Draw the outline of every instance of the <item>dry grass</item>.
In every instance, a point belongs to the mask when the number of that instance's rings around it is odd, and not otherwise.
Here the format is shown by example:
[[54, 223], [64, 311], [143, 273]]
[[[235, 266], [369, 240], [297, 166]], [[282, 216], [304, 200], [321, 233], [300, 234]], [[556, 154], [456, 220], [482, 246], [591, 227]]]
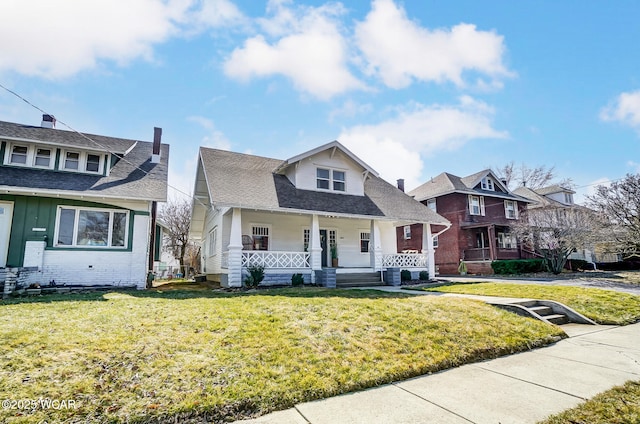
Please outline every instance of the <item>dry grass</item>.
[[640, 321], [640, 296], [608, 290], [567, 286], [551, 286], [532, 284], [522, 284], [498, 283], [467, 283], [447, 285], [423, 289], [430, 291], [482, 295], [553, 300], [566, 305], [600, 324], [624, 325]]
[[310, 289], [306, 288], [230, 294], [197, 291], [139, 292], [43, 297], [36, 301], [14, 301], [0, 305], [0, 340], [0, 387], [5, 396], [14, 399], [73, 399], [77, 408], [62, 410], [0, 411], [1, 422], [177, 422], [210, 420], [216, 422], [261, 414], [306, 401], [373, 386], [484, 359], [548, 344], [563, 336], [559, 329], [472, 301], [434, 297], [391, 295], [373, 291]]
[[614, 388], [598, 395], [577, 407], [553, 416], [538, 424], [619, 424], [640, 423], [640, 381], [629, 381], [625, 385]]

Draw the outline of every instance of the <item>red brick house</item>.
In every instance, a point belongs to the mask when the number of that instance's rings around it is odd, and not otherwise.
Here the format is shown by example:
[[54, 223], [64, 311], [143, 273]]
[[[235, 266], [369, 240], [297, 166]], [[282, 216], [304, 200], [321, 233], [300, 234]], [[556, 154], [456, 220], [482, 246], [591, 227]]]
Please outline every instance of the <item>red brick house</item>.
[[[526, 256], [515, 237], [510, 231], [510, 227], [526, 209], [531, 200], [511, 193], [506, 186], [492, 171], [488, 169], [463, 178], [447, 173], [443, 173], [407, 193], [450, 221], [452, 225], [450, 229], [434, 239], [435, 255], [435, 262], [440, 274], [456, 274], [461, 259], [465, 260], [469, 273], [492, 273], [491, 262], [497, 259], [518, 259]], [[412, 225], [397, 229], [397, 242], [399, 251], [420, 250], [422, 225]]]

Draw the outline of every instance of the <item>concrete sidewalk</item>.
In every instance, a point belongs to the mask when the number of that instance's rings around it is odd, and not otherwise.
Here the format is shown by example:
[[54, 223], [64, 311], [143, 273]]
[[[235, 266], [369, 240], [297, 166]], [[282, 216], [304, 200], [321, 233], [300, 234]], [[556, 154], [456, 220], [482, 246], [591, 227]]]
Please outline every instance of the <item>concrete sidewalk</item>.
[[640, 380], [640, 324], [618, 327], [569, 324], [561, 327], [571, 337], [547, 347], [464, 366], [371, 389], [298, 405], [288, 410], [276, 412], [256, 419], [239, 421], [246, 424], [310, 424], [429, 423], [535, 423], [551, 415], [573, 407], [599, 393], [628, 380]]

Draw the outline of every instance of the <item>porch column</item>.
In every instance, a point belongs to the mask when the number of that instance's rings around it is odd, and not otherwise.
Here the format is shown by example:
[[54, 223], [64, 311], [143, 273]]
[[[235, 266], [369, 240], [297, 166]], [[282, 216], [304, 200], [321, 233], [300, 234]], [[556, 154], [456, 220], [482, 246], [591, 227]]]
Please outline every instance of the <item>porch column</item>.
[[315, 270], [322, 270], [322, 248], [320, 242], [320, 232], [318, 215], [314, 214], [312, 217], [309, 246], [310, 255], [311, 275], [312, 283], [315, 283]]
[[369, 243], [370, 261], [371, 266], [376, 272], [382, 270], [382, 248], [381, 243], [380, 230], [379, 225], [377, 220], [371, 220], [370, 229], [370, 239]]
[[242, 248], [243, 250], [242, 239], [241, 210], [240, 208], [233, 208], [230, 232], [230, 243], [228, 246], [228, 283], [229, 287], [242, 287]]
[[435, 272], [436, 268], [435, 261], [435, 250], [433, 246], [433, 238], [431, 230], [430, 224], [426, 223], [423, 223], [422, 250], [422, 254], [427, 254], [427, 262], [429, 278], [431, 279], [435, 279]]
[[494, 260], [498, 259], [496, 242], [496, 238], [495, 225], [490, 225], [488, 228], [489, 247], [490, 249], [490, 260]]

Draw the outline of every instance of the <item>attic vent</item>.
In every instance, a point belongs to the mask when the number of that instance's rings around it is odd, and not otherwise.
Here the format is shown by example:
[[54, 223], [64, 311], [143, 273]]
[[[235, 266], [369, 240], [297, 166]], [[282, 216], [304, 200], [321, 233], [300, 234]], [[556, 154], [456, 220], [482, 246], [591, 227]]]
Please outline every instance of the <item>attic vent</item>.
[[56, 120], [54, 116], [52, 115], [47, 114], [43, 114], [41, 126], [43, 128], [55, 128], [55, 124]]

